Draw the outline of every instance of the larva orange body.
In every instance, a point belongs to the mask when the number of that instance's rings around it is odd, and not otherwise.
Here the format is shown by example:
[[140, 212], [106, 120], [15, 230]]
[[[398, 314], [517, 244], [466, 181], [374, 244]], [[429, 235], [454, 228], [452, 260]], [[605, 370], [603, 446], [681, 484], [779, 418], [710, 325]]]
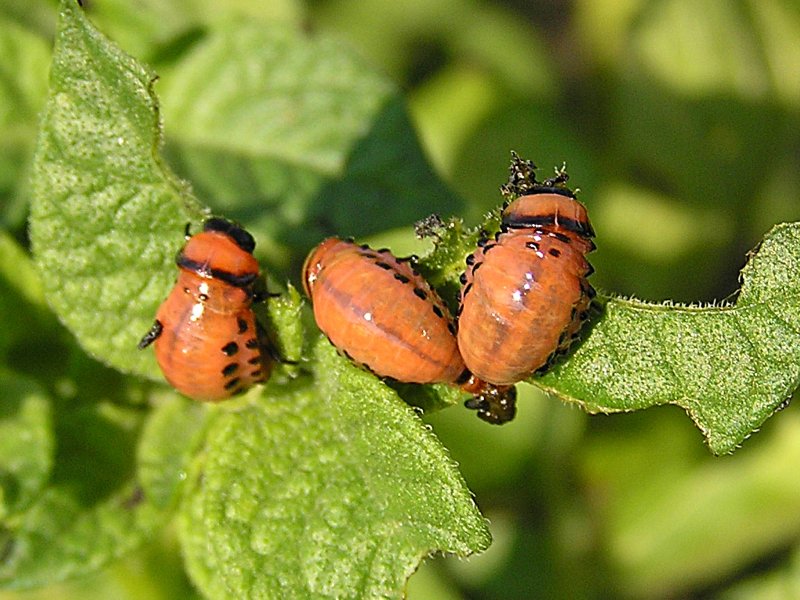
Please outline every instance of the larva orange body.
[[472, 376], [466, 369], [459, 352], [452, 317], [444, 302], [423, 278], [415, 272], [407, 260], [395, 258], [388, 250], [374, 250], [366, 246], [330, 237], [310, 253], [304, 265], [303, 276], [305, 291], [312, 301], [315, 318], [320, 329], [341, 352], [377, 375], [404, 382], [421, 384], [442, 382], [456, 385], [476, 396], [474, 402], [481, 418], [493, 423], [502, 423], [512, 419], [515, 413], [515, 390], [490, 386]]
[[180, 271], [174, 288], [158, 310], [153, 328], [139, 342], [140, 349], [153, 343], [157, 360], [165, 377], [172, 386], [185, 395], [197, 400], [216, 401], [243, 392], [255, 383], [265, 381], [271, 372], [272, 356], [262, 350], [268, 349], [268, 343], [256, 320], [252, 309], [253, 287], [259, 273], [258, 264], [252, 253], [255, 243], [251, 235], [239, 227], [221, 219], [209, 219], [204, 226], [204, 231], [189, 238], [176, 260]]
[[331, 237], [322, 243], [309, 255], [304, 268], [304, 281], [306, 292], [312, 300], [314, 313], [318, 325], [334, 345], [354, 360], [380, 376], [411, 383], [456, 382], [466, 369], [458, 351], [452, 319], [446, 306], [425, 280], [412, 269], [408, 262], [396, 258], [387, 250], [375, 250]]
[[476, 377], [497, 385], [510, 385], [523, 380], [547, 365], [552, 356], [568, 347], [585, 319], [594, 292], [587, 280], [591, 267], [584, 256], [595, 247], [591, 239], [593, 232], [584, 206], [566, 188], [538, 185], [513, 201], [503, 211], [501, 229], [493, 241], [484, 242], [467, 260], [467, 269], [464, 275], [458, 324], [458, 345], [465, 364]]

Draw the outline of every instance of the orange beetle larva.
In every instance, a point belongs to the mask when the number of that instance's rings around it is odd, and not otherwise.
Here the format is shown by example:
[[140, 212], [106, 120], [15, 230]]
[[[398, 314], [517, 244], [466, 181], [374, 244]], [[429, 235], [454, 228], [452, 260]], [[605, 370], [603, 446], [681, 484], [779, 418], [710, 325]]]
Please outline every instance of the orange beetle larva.
[[510, 181], [503, 191], [518, 196], [503, 209], [501, 228], [493, 240], [482, 240], [477, 250], [467, 257], [467, 269], [463, 276], [458, 322], [458, 346], [466, 366], [476, 377], [496, 385], [511, 385], [546, 367], [553, 356], [567, 349], [587, 317], [594, 291], [586, 279], [593, 271], [585, 257], [595, 246], [591, 239], [594, 234], [585, 208], [565, 186], [566, 174], [562, 172], [557, 178], [540, 183], [533, 176], [534, 165], [514, 155]]
[[157, 360], [164, 375], [171, 385], [180, 392], [196, 400], [215, 401], [243, 392], [255, 383], [265, 381], [271, 372], [272, 360], [269, 344], [253, 313], [254, 284], [259, 274], [258, 264], [253, 255], [255, 244], [253, 237], [245, 230], [223, 219], [213, 218], [205, 222], [203, 231], [189, 238], [176, 260], [180, 271], [174, 288], [158, 310], [154, 325], [137, 346], [142, 349], [153, 343]]
[[352, 360], [379, 376], [409, 383], [451, 383], [477, 396], [471, 402], [479, 405], [479, 416], [490, 422], [501, 423], [512, 419], [515, 411], [514, 390], [489, 386], [473, 377], [467, 370], [459, 353], [451, 314], [439, 296], [411, 266], [408, 259], [395, 258], [387, 249], [378, 250], [335, 238], [325, 240], [308, 255], [303, 270], [303, 282], [306, 293], [312, 301], [315, 319], [320, 329], [338, 349]]

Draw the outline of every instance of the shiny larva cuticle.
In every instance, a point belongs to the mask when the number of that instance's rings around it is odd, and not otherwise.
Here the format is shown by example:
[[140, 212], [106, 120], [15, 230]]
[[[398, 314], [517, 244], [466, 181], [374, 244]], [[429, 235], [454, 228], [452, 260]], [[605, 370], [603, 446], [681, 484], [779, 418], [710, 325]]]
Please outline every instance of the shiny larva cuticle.
[[466, 261], [467, 267], [463, 277], [458, 320], [458, 345], [466, 366], [476, 377], [496, 385], [513, 385], [548, 365], [555, 355], [566, 350], [575, 338], [586, 316], [594, 292], [586, 279], [592, 271], [585, 255], [595, 248], [591, 238], [594, 234], [585, 209], [568, 191], [542, 187], [510, 202], [503, 211], [501, 230], [492, 241], [480, 245]]
[[470, 401], [481, 415], [491, 413], [487, 421], [499, 424], [512, 419], [515, 413], [515, 392], [513, 388], [498, 387], [479, 380], [467, 371], [458, 350], [455, 325], [449, 310], [433, 288], [412, 267], [409, 259], [396, 258], [387, 250], [375, 250], [344, 240], [329, 237], [310, 253], [303, 267], [303, 282], [305, 290], [311, 300], [316, 321], [320, 329], [340, 352], [351, 360], [379, 376], [407, 383], [449, 383], [474, 395]]
[[397, 258], [385, 249], [376, 250], [341, 239], [328, 238], [310, 253], [303, 268], [303, 282], [306, 293], [312, 301], [314, 315], [319, 328], [339, 350], [377, 375], [411, 383], [454, 382], [465, 369], [457, 348], [454, 324], [447, 308], [433, 289], [411, 266], [407, 260]]
[[178, 278], [170, 294], [157, 311], [155, 324], [139, 343], [140, 349], [153, 344], [157, 361], [167, 381], [178, 391], [191, 398], [204, 401], [219, 401], [242, 392], [256, 383], [265, 381], [269, 376], [273, 362], [267, 338], [256, 319], [252, 307], [254, 292], [253, 286], [259, 274], [258, 264], [252, 253], [255, 243], [251, 235], [240, 227], [222, 219], [209, 219], [204, 226], [204, 231], [189, 237], [176, 259], [179, 270]]

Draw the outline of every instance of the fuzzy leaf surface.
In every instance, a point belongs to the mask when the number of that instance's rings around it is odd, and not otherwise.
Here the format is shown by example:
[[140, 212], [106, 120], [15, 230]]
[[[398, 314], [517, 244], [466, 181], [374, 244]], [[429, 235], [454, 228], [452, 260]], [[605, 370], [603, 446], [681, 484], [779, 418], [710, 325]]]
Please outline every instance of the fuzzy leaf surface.
[[93, 27], [73, 0], [63, 1], [51, 70], [50, 88], [35, 155], [30, 233], [33, 253], [47, 287], [47, 299], [59, 317], [92, 355], [126, 372], [154, 372], [152, 353], [137, 353], [135, 344], [152, 323], [154, 309], [174, 281], [174, 254], [181, 244], [184, 224], [201, 219], [202, 211], [180, 182], [166, 168], [159, 157], [160, 131], [157, 102], [152, 90], [155, 75], [121, 51]]
[[564, 398], [578, 400], [591, 412], [627, 411], [668, 403], [683, 407], [703, 433], [710, 448], [716, 454], [731, 452], [788, 400], [800, 382], [800, 224], [782, 224], [769, 231], [741, 273], [742, 286], [737, 299], [730, 306], [688, 307], [653, 304], [632, 300], [608, 299], [601, 317], [569, 360], [535, 382]]
[[238, 410], [219, 412], [209, 431], [205, 451], [198, 459], [182, 511], [180, 532], [190, 574], [198, 587], [210, 598], [277, 597], [401, 597], [406, 580], [425, 556], [436, 551], [465, 555], [487, 548], [490, 534], [463, 480], [437, 439], [392, 391], [369, 374], [353, 367], [320, 338], [317, 350], [316, 387], [310, 388], [307, 381], [281, 388]]
[[[561, 399], [577, 403], [590, 413], [608, 413], [637, 410], [668, 403], [683, 407], [702, 432], [712, 452], [719, 454], [731, 452], [789, 399], [800, 381], [800, 223], [775, 226], [766, 236], [741, 273], [742, 288], [734, 302], [717, 306], [697, 307], [654, 303], [601, 295], [579, 343], [544, 375], [530, 378], [530, 382]], [[419, 267], [454, 305], [458, 294], [458, 276], [464, 269], [463, 257], [473, 249], [477, 230], [466, 230], [457, 218], [436, 229], [437, 246]], [[498, 228], [496, 215], [490, 215], [482, 226], [490, 232]]]
[[270, 266], [299, 268], [302, 254], [329, 234], [359, 236], [409, 224], [431, 212], [456, 213], [462, 204], [433, 172], [419, 143], [398, 87], [341, 42], [318, 36], [310, 37], [287, 25], [267, 25], [252, 19], [218, 24], [172, 69], [164, 72], [160, 87], [167, 127], [169, 155], [182, 175], [191, 180], [199, 195], [230, 216], [247, 223], [259, 235], [262, 255]]

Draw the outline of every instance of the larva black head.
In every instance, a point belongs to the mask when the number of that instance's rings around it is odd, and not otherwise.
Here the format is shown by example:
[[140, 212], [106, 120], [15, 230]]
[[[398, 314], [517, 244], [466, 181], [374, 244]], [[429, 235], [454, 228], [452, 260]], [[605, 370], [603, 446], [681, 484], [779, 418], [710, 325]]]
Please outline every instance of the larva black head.
[[227, 235], [243, 250], [251, 254], [253, 253], [255, 246], [255, 240], [251, 234], [238, 225], [224, 219], [213, 217], [204, 222], [204, 231], [211, 231], [223, 233]]

